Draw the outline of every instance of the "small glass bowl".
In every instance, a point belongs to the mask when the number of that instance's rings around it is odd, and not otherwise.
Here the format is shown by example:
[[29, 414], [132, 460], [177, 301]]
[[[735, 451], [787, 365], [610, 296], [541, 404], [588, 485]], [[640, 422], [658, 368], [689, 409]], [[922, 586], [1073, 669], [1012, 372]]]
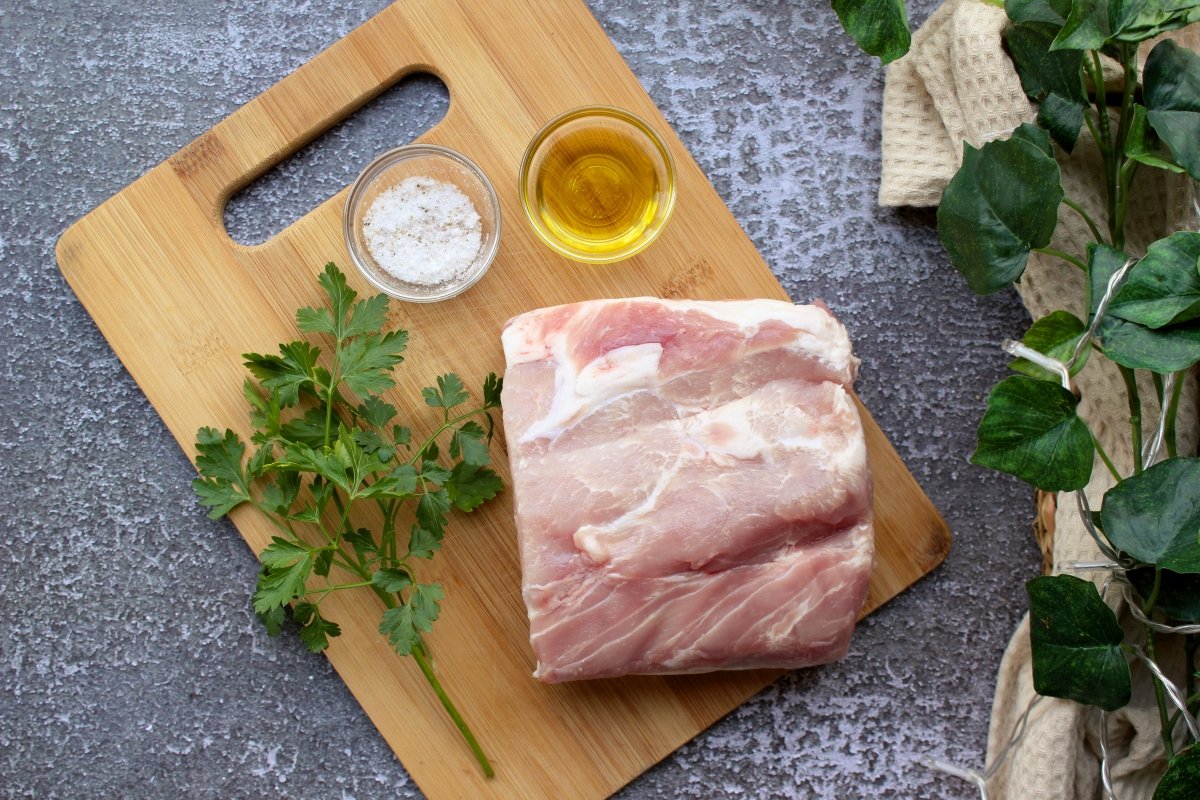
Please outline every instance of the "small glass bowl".
[[[477, 165], [465, 156], [449, 148], [430, 144], [411, 144], [394, 149], [379, 156], [367, 166], [351, 186], [344, 209], [344, 234], [351, 259], [365, 278], [378, 289], [391, 296], [406, 301], [423, 303], [444, 300], [460, 294], [483, 277], [497, 254], [501, 231], [501, 214], [499, 201], [492, 183]], [[372, 257], [364, 236], [363, 219], [377, 196], [410, 177], [426, 177], [456, 186], [470, 199], [481, 220], [481, 245], [471, 265], [452, 280], [435, 284], [416, 283], [402, 280], [386, 270]]]
[[519, 176], [520, 200], [533, 231], [552, 249], [579, 262], [598, 264], [624, 260], [646, 248], [661, 232], [673, 210], [676, 193], [676, 174], [672, 155], [662, 139], [644, 120], [625, 110], [607, 106], [574, 108], [550, 121], [534, 136], [522, 159]]

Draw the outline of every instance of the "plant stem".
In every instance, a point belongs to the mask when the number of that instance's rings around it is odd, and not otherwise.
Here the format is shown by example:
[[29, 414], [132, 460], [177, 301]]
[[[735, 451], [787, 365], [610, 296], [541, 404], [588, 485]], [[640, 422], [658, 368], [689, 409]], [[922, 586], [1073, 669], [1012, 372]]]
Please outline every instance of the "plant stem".
[[1146, 601], [1142, 610], [1147, 617], [1152, 613], [1156, 605], [1161, 588], [1162, 578], [1162, 569], [1156, 566], [1154, 580], [1150, 594]]
[[[334, 591], [371, 586], [372, 582], [368, 580], [360, 582], [329, 585], [312, 591], [308, 594], [319, 594], [324, 595]], [[349, 566], [344, 561], [344, 565]]]
[[[1165, 692], [1162, 685], [1158, 679], [1152, 676], [1159, 713], [1164, 747], [1168, 760], [1174, 756], [1174, 747], [1172, 733], [1175, 723], [1171, 719], [1167, 711]], [[1162, 569], [1156, 566], [1153, 585], [1149, 596], [1142, 609], [1145, 616], [1150, 617], [1156, 605], [1161, 588], [1162, 578]], [[1146, 655], [1151, 661], [1155, 660], [1155, 646], [1153, 630], [1147, 626], [1145, 630], [1145, 647]]]
[[1135, 370], [1119, 365], [1120, 371], [1125, 384], [1129, 407], [1131, 434], [1133, 448], [1134, 468], [1134, 475], [1139, 474], [1143, 471], [1142, 450], [1142, 432], [1141, 405]]
[[1195, 660], [1197, 649], [1200, 644], [1200, 638], [1193, 634], [1187, 634], [1185, 638], [1184, 646], [1185, 654], [1185, 694], [1187, 698], [1184, 703], [1190, 711], [1195, 704], [1200, 701], [1195, 689], [1196, 677], [1195, 679], [1196, 665]]
[[1101, 459], [1108, 469], [1118, 484], [1122, 479], [1122, 477], [1098, 439], [1092, 431], [1092, 437], [1095, 448]]
[[1176, 419], [1183, 386], [1187, 370], [1181, 370], [1175, 374], [1175, 384], [1166, 409], [1166, 423], [1164, 429], [1164, 438], [1169, 458], [1174, 458], [1177, 454], [1176, 431]]
[[1121, 43], [1119, 53], [1124, 73], [1121, 104], [1115, 141], [1111, 152], [1105, 159], [1109, 174], [1110, 209], [1109, 224], [1113, 247], [1124, 250], [1125, 242], [1124, 231], [1130, 185], [1138, 163], [1125, 157], [1125, 144], [1132, 118], [1132, 106], [1138, 79], [1136, 56], [1136, 47]]
[[[424, 648], [419, 645], [413, 648], [411, 654], [440, 701], [443, 707], [468, 745], [487, 778], [494, 778], [494, 770], [482, 748], [434, 673]], [[388, 608], [395, 608], [397, 604], [395, 598], [377, 587], [373, 587], [383, 603]]]
[[414, 648], [412, 655], [415, 660], [441, 702], [444, 708], [467, 743], [487, 778], [494, 778], [494, 770], [489, 760], [468, 726], [459, 713], [437, 678], [427, 658], [420, 648]]
[[418, 460], [429, 446], [443, 433], [451, 428], [456, 424], [479, 414], [486, 412], [486, 408], [481, 407], [461, 415], [452, 419], [446, 419], [424, 442], [415, 452], [409, 463], [410, 466], [415, 466]]
[[1082, 218], [1088, 226], [1096, 242], [1103, 243], [1104, 239], [1098, 227], [1089, 214], [1085, 211], [1083, 207], [1068, 197], [1064, 197], [1062, 203], [1077, 212]]
[[[1157, 704], [1159, 711], [1162, 739], [1167, 760], [1173, 758], [1175, 754], [1173, 738], [1172, 734], [1174, 727], [1167, 709], [1165, 693], [1163, 686], [1157, 678], [1152, 676]], [[1151, 661], [1155, 661], [1154, 633], [1148, 626], [1145, 630], [1146, 634], [1145, 654]], [[1156, 584], [1160, 572], [1156, 567]]]
[[1087, 267], [1084, 262], [1062, 251], [1048, 247], [1036, 248], [1033, 251], [1059, 258], [1068, 262], [1085, 272], [1087, 271]]

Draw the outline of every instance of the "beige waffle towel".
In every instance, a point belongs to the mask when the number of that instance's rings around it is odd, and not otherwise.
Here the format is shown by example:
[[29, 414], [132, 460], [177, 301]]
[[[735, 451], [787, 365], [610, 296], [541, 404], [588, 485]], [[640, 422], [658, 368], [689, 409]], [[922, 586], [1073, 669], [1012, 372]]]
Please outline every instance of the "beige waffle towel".
[[[1000, 40], [1007, 20], [1002, 9], [974, 0], [947, 0], [914, 35], [911, 53], [888, 67], [884, 92], [883, 159], [879, 202], [886, 206], [933, 206], [961, 162], [963, 140], [977, 147], [1036, 117]], [[1031, 712], [1027, 732], [989, 781], [990, 797], [1017, 800], [1100, 799], [1098, 712], [1093, 708], [1046, 698]], [[1159, 718], [1148, 673], [1139, 665], [1134, 667], [1134, 698], [1128, 707], [1108, 716], [1108, 741], [1115, 792], [1119, 800], [1148, 800], [1164, 768]], [[1127, 235], [1129, 251], [1139, 255], [1150, 242], [1176, 230], [1197, 229], [1194, 207], [1185, 180], [1146, 168], [1136, 178]], [[1117, 370], [1105, 359], [1093, 357], [1076, 381], [1083, 398], [1079, 409], [1119, 468], [1129, 470], [1132, 460], [1124, 386]], [[988, 744], [988, 765], [994, 763], [1033, 697], [1027, 616], [1012, 638], [999, 670]], [[1033, 319], [1063, 307], [1085, 320], [1083, 274], [1058, 259], [1034, 253], [1017, 289]], [[1082, 204], [1102, 228], [1106, 223], [1100, 156], [1085, 130], [1073, 154], [1058, 153], [1066, 195]], [[1059, 496], [1053, 552], [1053, 571], [1062, 572], [1070, 562], [1102, 558], [1077, 516], [1073, 495]], [[1052, 247], [1080, 255], [1091, 235], [1079, 216], [1063, 205]], [[1197, 441], [1196, 384], [1194, 373], [1188, 380], [1178, 422], [1181, 452], [1195, 452]], [[1178, 643], [1160, 637], [1159, 663], [1177, 680], [1182, 680], [1182, 655]], [[1098, 460], [1087, 493], [1094, 509], [1113, 480]], [[1182, 44], [1200, 50], [1200, 30], [1195, 26], [1174, 36]], [[1116, 590], [1108, 596], [1133, 631]], [[1147, 380], [1140, 394], [1153, 405], [1154, 390]], [[1146, 408], [1147, 430], [1156, 422], [1156, 408]], [[1106, 68], [1106, 82], [1119, 81], [1119, 70]], [[947, 280], [960, 280], [947, 263]], [[997, 598], [997, 602], [1024, 602], [1024, 598]]]

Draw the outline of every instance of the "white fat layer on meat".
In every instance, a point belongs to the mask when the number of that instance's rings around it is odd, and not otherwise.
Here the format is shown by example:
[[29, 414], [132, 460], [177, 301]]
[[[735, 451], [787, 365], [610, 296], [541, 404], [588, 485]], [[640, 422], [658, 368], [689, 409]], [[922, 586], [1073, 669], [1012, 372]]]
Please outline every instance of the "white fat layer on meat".
[[[555, 438], [586, 414], [630, 392], [657, 388], [660, 384], [659, 367], [663, 350], [661, 344], [653, 342], [616, 348], [582, 366], [573, 364], [569, 356], [570, 325], [542, 337], [541, 319], [546, 310], [515, 317], [501, 334], [508, 367], [533, 361], [548, 360], [555, 366], [555, 392], [547, 414], [529, 426], [519, 439], [521, 444], [541, 438]], [[756, 334], [764, 318], [787, 324], [798, 332], [794, 341], [784, 346], [786, 350], [819, 355], [820, 361], [828, 368], [852, 381], [857, 364], [842, 326], [827, 312], [817, 307], [769, 300], [727, 301], [658, 301], [651, 298], [637, 298], [632, 302], [643, 301], [656, 302], [678, 311], [699, 310], [720, 321], [736, 325], [747, 341]]]
[[630, 392], [658, 385], [657, 375], [663, 348], [658, 342], [616, 348], [593, 360], [577, 373], [572, 369], [564, 367], [564, 360], [556, 356], [555, 391], [551, 406], [546, 415], [532, 424], [519, 439], [523, 443], [544, 437], [554, 438], [584, 415]]

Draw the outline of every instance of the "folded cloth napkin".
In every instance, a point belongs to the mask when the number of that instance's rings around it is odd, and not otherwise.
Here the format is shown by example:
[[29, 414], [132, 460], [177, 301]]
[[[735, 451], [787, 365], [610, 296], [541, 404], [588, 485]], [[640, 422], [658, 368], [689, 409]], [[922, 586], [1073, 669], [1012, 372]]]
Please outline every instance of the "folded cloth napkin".
[[[1002, 45], [1001, 34], [1007, 23], [1003, 9], [975, 0], [947, 0], [914, 35], [910, 54], [888, 66], [883, 96], [881, 206], [933, 206], [961, 163], [963, 141], [979, 147], [1037, 116]], [[1097, 709], [1047, 697], [1032, 709], [1024, 735], [1011, 749], [988, 782], [990, 797], [1018, 800], [1091, 800], [1102, 797], [1099, 769], [1100, 733]], [[1114, 791], [1120, 800], [1149, 800], [1164, 768], [1158, 709], [1148, 672], [1139, 664], [1134, 666], [1134, 696], [1128, 707], [1107, 716], [1107, 741]], [[1175, 231], [1197, 229], [1196, 202], [1186, 179], [1158, 170], [1141, 170], [1135, 180], [1127, 235], [1129, 251], [1139, 255], [1150, 242]], [[1118, 371], [1106, 359], [1092, 358], [1075, 380], [1082, 397], [1079, 410], [1119, 468], [1130, 471], [1132, 459], [1124, 385]], [[1033, 698], [1028, 615], [1009, 643], [999, 670], [989, 733], [987, 764], [996, 763]], [[1055, 258], [1034, 253], [1016, 289], [1034, 320], [1057, 309], [1066, 309], [1085, 321], [1083, 273]], [[1100, 154], [1085, 130], [1071, 155], [1058, 151], [1064, 189], [1104, 228], [1106, 215]], [[1052, 572], [1063, 572], [1071, 562], [1103, 559], [1080, 519], [1073, 496], [1063, 495], [1056, 506]], [[1195, 453], [1198, 435], [1195, 370], [1185, 384], [1177, 428], [1181, 453]], [[1052, 248], [1081, 255], [1091, 234], [1080, 216], [1063, 205]], [[1183, 657], [1180, 642], [1161, 636], [1158, 662], [1173, 680], [1183, 681]], [[1098, 460], [1086, 493], [1093, 508], [1099, 508], [1103, 494], [1114, 482]], [[1147, 379], [1140, 396], [1150, 399], [1145, 413], [1147, 436], [1157, 421], [1153, 387]], [[1200, 27], [1193, 26], [1173, 36], [1184, 46], [1200, 50]], [[1135, 627], [1116, 588], [1107, 597], [1131, 633]], [[1105, 81], [1120, 85], [1120, 69], [1105, 69]], [[1097, 573], [1095, 580], [1099, 587], [1107, 576]]]

